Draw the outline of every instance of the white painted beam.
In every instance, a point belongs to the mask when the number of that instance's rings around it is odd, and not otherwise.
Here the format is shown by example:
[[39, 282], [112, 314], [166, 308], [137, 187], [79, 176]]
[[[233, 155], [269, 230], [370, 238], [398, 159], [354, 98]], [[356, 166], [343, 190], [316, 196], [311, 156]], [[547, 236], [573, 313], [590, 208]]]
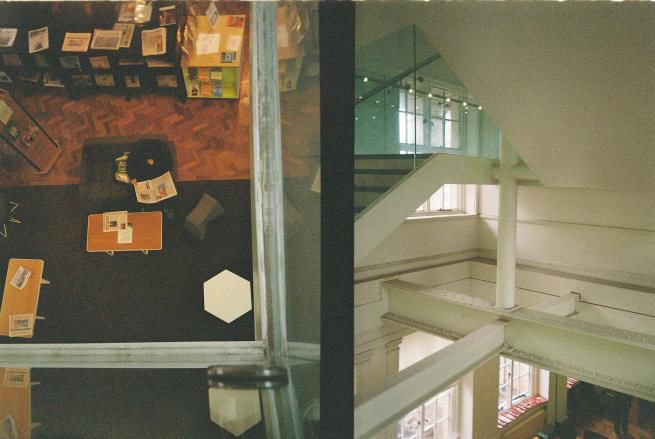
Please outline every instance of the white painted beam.
[[412, 409], [444, 389], [454, 381], [502, 350], [504, 338], [504, 323], [494, 322], [475, 331], [467, 336], [400, 372], [364, 394], [357, 397], [355, 403], [355, 438], [368, 438], [399, 418]]
[[549, 370], [643, 398], [655, 401], [655, 376], [652, 366], [655, 362], [655, 337], [647, 334], [610, 327], [529, 309], [503, 310], [477, 298], [433, 288], [427, 288], [401, 281], [390, 281], [382, 284], [388, 296], [389, 310], [386, 320], [423, 330], [432, 326], [438, 332], [466, 335], [498, 318], [507, 320], [505, 341], [508, 353], [530, 363]]
[[567, 294], [547, 300], [529, 308], [538, 311], [563, 317], [569, 317], [575, 314], [577, 310], [577, 306], [580, 300], [580, 295], [576, 293], [567, 293]]
[[444, 184], [498, 184], [493, 175], [494, 167], [499, 161], [492, 159], [444, 154], [435, 154], [428, 159], [414, 172], [406, 176], [397, 183], [385, 194], [379, 198], [357, 217], [355, 221], [355, 264], [359, 263], [368, 254], [411, 214], [415, 209]]
[[265, 347], [263, 341], [252, 341], [248, 342], [182, 342], [134, 343], [96, 343], [0, 345], [0, 367], [85, 368], [205, 368], [211, 365], [232, 365], [257, 364], [264, 361]]

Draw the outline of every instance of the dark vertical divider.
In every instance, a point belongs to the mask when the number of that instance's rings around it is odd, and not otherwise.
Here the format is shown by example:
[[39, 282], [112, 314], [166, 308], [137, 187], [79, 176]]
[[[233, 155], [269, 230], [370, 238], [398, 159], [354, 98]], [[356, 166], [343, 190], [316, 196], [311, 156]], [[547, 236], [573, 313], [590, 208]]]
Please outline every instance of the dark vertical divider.
[[355, 4], [347, 2], [321, 2], [319, 8], [320, 29], [321, 181], [321, 372], [321, 439], [346, 439], [353, 436], [353, 281], [354, 142], [354, 78]]

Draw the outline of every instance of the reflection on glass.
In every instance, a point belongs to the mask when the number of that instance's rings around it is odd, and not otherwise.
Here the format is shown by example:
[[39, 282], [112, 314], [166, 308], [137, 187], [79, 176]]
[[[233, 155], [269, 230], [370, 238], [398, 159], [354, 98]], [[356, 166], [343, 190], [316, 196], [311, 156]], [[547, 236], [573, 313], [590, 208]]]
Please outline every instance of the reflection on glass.
[[[320, 340], [320, 226], [321, 211], [320, 196], [320, 86], [318, 24], [318, 6], [316, 2], [301, 3], [279, 3], [278, 8], [278, 41], [281, 79], [280, 108], [282, 122], [283, 176], [286, 267], [286, 296], [288, 335], [289, 342], [318, 344]], [[291, 61], [303, 66], [305, 74], [299, 80], [288, 82], [294, 72], [288, 68]]]
[[[13, 432], [3, 437], [22, 439], [89, 437], [100, 437], [108, 439], [120, 439], [136, 437], [155, 437], [165, 439], [189, 438], [200, 439], [218, 438], [269, 439], [262, 421], [271, 414], [262, 408], [260, 391], [255, 389], [228, 389], [210, 388], [208, 393], [207, 374], [205, 369], [47, 369], [5, 368], [0, 371], [0, 433]], [[277, 416], [289, 416], [288, 411], [280, 410]]]
[[261, 421], [261, 406], [259, 390], [237, 389], [209, 388], [209, 408], [211, 420], [219, 426], [234, 435], [238, 437]]
[[18, 368], [0, 369], [0, 401], [0, 437], [6, 437], [10, 439], [17, 438], [29, 438], [31, 434], [32, 424], [31, 403], [31, 382], [30, 369]]

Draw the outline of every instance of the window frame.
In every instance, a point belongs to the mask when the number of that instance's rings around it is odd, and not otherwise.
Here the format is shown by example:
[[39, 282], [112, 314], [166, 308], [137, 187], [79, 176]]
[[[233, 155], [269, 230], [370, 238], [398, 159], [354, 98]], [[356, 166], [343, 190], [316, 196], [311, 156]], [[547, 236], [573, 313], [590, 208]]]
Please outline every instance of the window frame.
[[[398, 115], [398, 141], [400, 154], [427, 153], [438, 153], [465, 154], [467, 142], [467, 119], [465, 109], [462, 105], [458, 103], [458, 118], [446, 117], [445, 107], [442, 107], [441, 116], [432, 116], [432, 104], [440, 100], [445, 101], [448, 97], [468, 100], [468, 94], [465, 88], [460, 87], [440, 81], [430, 80], [421, 83], [421, 88], [428, 88], [429, 92], [419, 91], [409, 83], [402, 85], [399, 90]], [[407, 119], [411, 116], [416, 122], [417, 114], [422, 118], [422, 144], [406, 142], [410, 137], [408, 129], [413, 126]], [[445, 126], [447, 122], [458, 124], [458, 133], [459, 141], [457, 147], [447, 147], [445, 142], [446, 132]], [[432, 119], [442, 120], [442, 146], [432, 146]], [[421, 102], [421, 113], [415, 113], [414, 109], [409, 109], [410, 96]], [[401, 127], [404, 123], [406, 129], [403, 143]], [[403, 100], [405, 110], [401, 111]]]
[[[436, 217], [434, 216], [455, 215], [462, 215], [466, 214], [466, 195], [467, 189], [465, 184], [451, 184], [457, 187], [457, 207], [452, 209], [438, 209], [434, 210], [430, 209], [430, 199], [440, 190], [446, 186], [445, 184], [432, 194], [422, 203], [417, 208], [409, 217], [410, 219]], [[424, 206], [425, 206], [425, 210], [419, 210]]]
[[[518, 361], [508, 357], [500, 356], [499, 371], [499, 376], [501, 368], [509, 368], [509, 380], [504, 384], [499, 381], [498, 390], [498, 413], [500, 413], [510, 409], [528, 398], [537, 394], [536, 387], [538, 371], [537, 368], [529, 364]], [[520, 399], [515, 399], [519, 396], [515, 396], [514, 387], [514, 380], [525, 376], [529, 376], [529, 393], [520, 395]], [[514, 377], [514, 365], [516, 362], [520, 365], [524, 365], [528, 367], [528, 372], [524, 374], [519, 373], [518, 377]], [[504, 403], [506, 406], [502, 407], [500, 402], [502, 389], [510, 385], [509, 391], [506, 395]], [[506, 363], [502, 363], [504, 359]]]
[[[444, 439], [456, 438], [459, 434], [457, 422], [457, 406], [459, 399], [459, 382], [457, 382], [435, 395], [419, 406], [409, 412], [397, 422], [397, 439], [429, 439], [437, 437], [437, 426], [444, 421], [449, 421], [449, 437]], [[435, 403], [435, 418], [439, 411], [438, 408], [439, 400], [449, 398], [448, 415], [439, 419], [437, 417], [434, 422], [430, 426], [426, 428], [425, 415], [427, 404]], [[413, 435], [411, 432], [405, 433], [403, 427], [405, 419], [418, 410], [421, 427]]]

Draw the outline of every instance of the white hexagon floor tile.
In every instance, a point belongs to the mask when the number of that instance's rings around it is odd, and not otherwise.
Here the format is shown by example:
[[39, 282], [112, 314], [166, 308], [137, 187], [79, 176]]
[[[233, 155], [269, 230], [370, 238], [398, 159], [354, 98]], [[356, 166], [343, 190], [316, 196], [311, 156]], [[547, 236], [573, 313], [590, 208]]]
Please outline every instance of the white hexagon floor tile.
[[249, 281], [233, 273], [228, 270], [224, 270], [204, 283], [204, 307], [206, 311], [226, 322], [230, 323], [252, 309], [251, 290]]

